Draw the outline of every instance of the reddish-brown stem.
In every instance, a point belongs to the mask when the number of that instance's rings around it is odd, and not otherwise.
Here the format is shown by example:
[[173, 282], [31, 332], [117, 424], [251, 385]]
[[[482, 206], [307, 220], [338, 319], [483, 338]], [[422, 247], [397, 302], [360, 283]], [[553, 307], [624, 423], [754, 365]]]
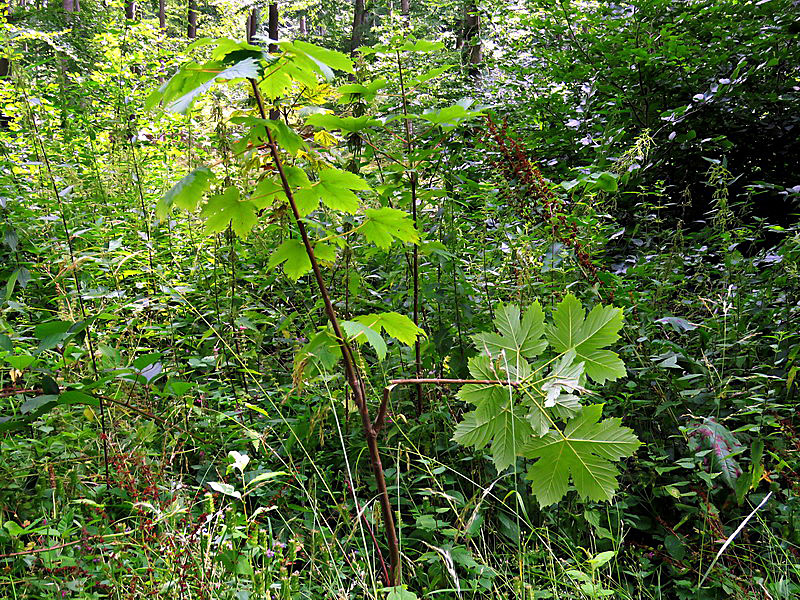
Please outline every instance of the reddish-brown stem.
[[[278, 147], [269, 127], [265, 127], [269, 148], [285, 194], [290, 206], [304, 246], [312, 267], [312, 271], [325, 307], [325, 311], [341, 350], [345, 369], [345, 375], [353, 396], [353, 400], [360, 414], [369, 452], [371, 466], [374, 474], [386, 530], [391, 565], [388, 586], [396, 585], [399, 579], [400, 558], [399, 543], [396, 531], [393, 513], [384, 474], [377, 439], [378, 433], [372, 425], [368, 406], [366, 389], [359, 369], [339, 322], [320, 268], [315, 256], [312, 245], [296, 203], [292, 189], [285, 174]], [[256, 79], [250, 80], [261, 117], [266, 119], [266, 110]]]

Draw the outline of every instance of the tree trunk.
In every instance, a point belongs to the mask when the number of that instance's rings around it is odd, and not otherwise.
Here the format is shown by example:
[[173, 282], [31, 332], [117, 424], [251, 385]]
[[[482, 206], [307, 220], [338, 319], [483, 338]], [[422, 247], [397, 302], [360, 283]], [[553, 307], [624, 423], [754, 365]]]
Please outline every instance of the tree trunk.
[[[279, 33], [279, 19], [278, 6], [277, 2], [272, 2], [269, 4], [268, 15], [268, 35], [270, 39], [277, 42]], [[278, 48], [276, 43], [269, 43], [268, 51], [271, 53], [277, 52]]]
[[401, 0], [401, 13], [405, 21], [408, 23], [410, 18], [410, 0]]
[[126, 19], [131, 20], [135, 20], [137, 11], [137, 6], [135, 0], [128, 0], [125, 5], [125, 15]]
[[256, 35], [259, 23], [259, 8], [253, 7], [248, 17], [246, 27], [246, 31], [247, 39], [248, 43], [251, 43]]
[[65, 12], [68, 16], [67, 17], [68, 22], [70, 19], [70, 15], [75, 12], [77, 12], [76, 0], [63, 0], [63, 8]]
[[[271, 41], [267, 50], [271, 53], [276, 53], [278, 50], [277, 42], [279, 33], [279, 22], [278, 3], [273, 1], [269, 4], [268, 15], [268, 36]], [[269, 117], [272, 120], [278, 120], [280, 117], [280, 110], [276, 107], [270, 108]]]
[[197, 5], [196, 0], [188, 0], [188, 12], [187, 19], [188, 23], [187, 30], [187, 37], [190, 39], [195, 39], [197, 36]]
[[159, 26], [162, 32], [166, 33], [166, 0], [159, 0], [158, 14], [159, 22]]
[[353, 18], [352, 33], [350, 47], [350, 53], [354, 54], [356, 49], [363, 45], [363, 40], [366, 33], [368, 25], [367, 22], [366, 0], [355, 0]]
[[307, 31], [306, 16], [305, 15], [301, 16], [300, 15], [299, 24], [299, 33], [301, 37], [305, 36], [307, 35]]
[[482, 47], [480, 37], [480, 13], [477, 7], [475, 0], [469, 0], [465, 8], [464, 26], [462, 56], [463, 63], [468, 64], [468, 72], [473, 78], [477, 78], [480, 74], [480, 70], [479, 66], [482, 61]]

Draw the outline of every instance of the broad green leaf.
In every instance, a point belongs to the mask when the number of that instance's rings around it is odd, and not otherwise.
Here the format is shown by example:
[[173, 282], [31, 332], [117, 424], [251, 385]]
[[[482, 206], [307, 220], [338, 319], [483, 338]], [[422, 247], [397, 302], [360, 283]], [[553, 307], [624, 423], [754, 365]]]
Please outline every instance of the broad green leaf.
[[358, 197], [350, 190], [370, 190], [369, 186], [363, 179], [352, 173], [333, 168], [320, 171], [320, 180], [318, 184], [321, 188], [321, 199], [329, 208], [355, 214], [358, 209]]
[[574, 348], [577, 361], [585, 362], [585, 372], [595, 382], [602, 384], [609, 380], [615, 380], [626, 374], [624, 365], [616, 353], [602, 348], [618, 341], [623, 319], [622, 310], [611, 306], [596, 305], [584, 320], [585, 311], [579, 300], [569, 293], [557, 306], [553, 314], [553, 325], [548, 325], [546, 329], [547, 338], [557, 352], [565, 352]]
[[480, 115], [481, 111], [470, 111], [462, 104], [455, 104], [453, 106], [441, 109], [432, 109], [424, 112], [418, 117], [433, 124], [446, 128], [453, 127], [462, 122]]
[[418, 85], [440, 76], [447, 71], [454, 67], [451, 65], [445, 65], [445, 66], [432, 69], [421, 75], [410, 80], [409, 85]]
[[618, 190], [617, 177], [616, 175], [608, 172], [603, 172], [596, 179], [593, 186], [595, 189], [607, 192], [615, 192]]
[[522, 450], [522, 455], [531, 459], [539, 459], [529, 468], [528, 479], [532, 481], [532, 489], [542, 507], [555, 503], [566, 494], [570, 476], [581, 499], [595, 501], [610, 500], [617, 487], [617, 470], [611, 462], [633, 454], [640, 443], [631, 430], [621, 426], [619, 418], [606, 419], [600, 422], [603, 404], [584, 407], [579, 415], [568, 423], [563, 432], [551, 431], [542, 438], [530, 437]]
[[332, 245], [323, 243], [318, 243], [313, 246], [315, 256], [319, 261], [330, 262], [334, 262], [336, 259], [336, 247]]
[[99, 401], [98, 399], [83, 392], [75, 390], [68, 390], [60, 394], [56, 404], [63, 405], [83, 404], [91, 406], [99, 406]]
[[380, 125], [380, 122], [368, 115], [357, 117], [341, 117], [331, 114], [326, 114], [318, 113], [309, 115], [306, 119], [306, 123], [320, 129], [332, 130], [340, 130], [349, 133], [353, 133], [364, 129], [368, 127]]
[[357, 321], [343, 321], [342, 326], [348, 336], [359, 343], [367, 342], [372, 346], [381, 361], [385, 358], [387, 351], [387, 347], [385, 342], [378, 332], [366, 325]]
[[478, 350], [498, 359], [502, 354], [510, 364], [525, 358], [532, 358], [539, 355], [547, 346], [547, 342], [542, 337], [544, 330], [544, 314], [539, 301], [534, 301], [521, 319], [519, 306], [513, 305], [500, 305], [497, 309], [494, 323], [501, 335], [490, 333], [483, 333], [472, 336]]
[[339, 343], [328, 326], [314, 335], [295, 356], [294, 369], [294, 377], [296, 384], [301, 385], [303, 372], [307, 366], [315, 367], [321, 372], [331, 371], [342, 357]]
[[256, 209], [259, 210], [273, 205], [277, 201], [286, 199], [282, 185], [278, 182], [270, 178], [266, 178], [259, 182], [249, 199]]
[[73, 324], [72, 322], [64, 321], [52, 321], [35, 326], [34, 334], [40, 341], [39, 345], [36, 350], [37, 353], [54, 348], [65, 340], [69, 335], [69, 331]]
[[396, 339], [411, 347], [419, 337], [425, 335], [424, 331], [416, 325], [411, 319], [404, 315], [394, 312], [386, 312], [380, 314], [380, 323], [387, 335]]
[[581, 380], [584, 370], [584, 363], [574, 363], [576, 352], [572, 349], [564, 354], [554, 365], [550, 373], [541, 385], [541, 389], [546, 396], [545, 401], [545, 406], [549, 408], [555, 406], [556, 399], [564, 393], [584, 392], [585, 390], [581, 384]]
[[497, 470], [501, 471], [513, 464], [523, 445], [530, 439], [534, 432], [524, 415], [521, 406], [512, 406], [512, 397], [509, 390], [505, 394], [493, 393], [485, 397], [474, 411], [465, 414], [463, 419], [456, 427], [453, 440], [465, 445], [472, 445], [478, 448], [484, 447], [491, 441], [492, 458]]
[[387, 85], [386, 79], [379, 78], [367, 84], [346, 84], [337, 88], [337, 92], [342, 95], [339, 102], [344, 104], [352, 102], [360, 98], [369, 103], [374, 100], [378, 91]]
[[305, 249], [303, 243], [299, 240], [292, 238], [285, 241], [273, 252], [268, 262], [268, 269], [272, 269], [283, 263], [283, 269], [285, 274], [291, 279], [295, 281], [312, 270], [312, 266]]
[[370, 189], [368, 185], [363, 179], [352, 173], [333, 168], [321, 170], [319, 181], [308, 188], [301, 189], [295, 194], [298, 210], [301, 216], [305, 216], [317, 209], [320, 200], [331, 209], [346, 212], [350, 214], [357, 214], [359, 206], [359, 198], [350, 190], [366, 190]]
[[[460, 399], [473, 404], [477, 406], [489, 396], [493, 395], [501, 397], [507, 397], [509, 393], [508, 386], [493, 384], [466, 384], [461, 387], [457, 394]], [[502, 380], [505, 375], [494, 366], [490, 357], [482, 355], [471, 357], [468, 361], [468, 366], [471, 376], [476, 379], [495, 380]]]
[[194, 211], [202, 197], [209, 190], [212, 180], [216, 177], [208, 167], [202, 166], [193, 170], [172, 187], [158, 202], [156, 206], [156, 215], [163, 220], [170, 211], [173, 205], [188, 211]]
[[274, 100], [284, 95], [287, 89], [291, 88], [293, 81], [287, 70], [285, 64], [278, 67], [271, 66], [267, 68], [267, 74], [259, 84], [259, 88], [265, 97], [271, 100]]
[[[214, 84], [222, 80], [231, 80], [241, 78], [250, 78], [254, 79], [259, 76], [260, 68], [259, 62], [255, 58], [249, 57], [229, 67], [220, 70], [208, 80], [187, 92], [182, 96], [168, 105], [167, 110], [171, 112], [184, 113], [190, 108], [196, 98], [210, 90]], [[206, 64], [197, 69], [202, 72], [209, 70], [213, 71], [219, 66]]]
[[27, 355], [8, 355], [3, 358], [11, 367], [20, 371], [24, 370], [30, 366], [37, 360], [35, 356]]
[[367, 220], [362, 224], [361, 229], [367, 240], [382, 249], [387, 250], [395, 238], [405, 242], [417, 244], [419, 240], [419, 236], [413, 222], [407, 213], [397, 209], [385, 207], [378, 209], [365, 209]]
[[349, 57], [342, 53], [317, 46], [303, 41], [298, 40], [293, 42], [295, 48], [303, 52], [317, 61], [326, 65], [331, 68], [349, 73], [354, 73], [352, 60]]
[[416, 594], [408, 590], [407, 590], [405, 586], [396, 586], [387, 588], [388, 593], [385, 600], [419, 600]]
[[421, 52], [425, 53], [440, 50], [444, 48], [444, 44], [441, 42], [435, 42], [427, 40], [417, 40], [416, 42], [409, 40], [404, 43], [399, 50], [410, 52]]
[[418, 337], [425, 335], [424, 331], [415, 325], [413, 321], [408, 317], [395, 312], [384, 312], [386, 313], [373, 314], [360, 316], [353, 319], [379, 331], [382, 329], [388, 335], [409, 346], [413, 346]]
[[229, 224], [235, 233], [241, 237], [245, 237], [250, 232], [257, 222], [256, 209], [255, 205], [249, 200], [240, 200], [240, 192], [236, 186], [230, 186], [222, 195], [215, 195], [211, 197], [201, 211], [201, 216], [206, 222], [205, 230], [207, 234], [218, 233], [226, 229]]

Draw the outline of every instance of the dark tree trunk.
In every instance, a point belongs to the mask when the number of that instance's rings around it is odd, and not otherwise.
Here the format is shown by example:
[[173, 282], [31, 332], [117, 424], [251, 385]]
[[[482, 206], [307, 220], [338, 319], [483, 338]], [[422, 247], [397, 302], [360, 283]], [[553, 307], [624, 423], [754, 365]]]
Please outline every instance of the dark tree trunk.
[[[277, 2], [272, 2], [269, 4], [268, 21], [268, 35], [271, 40], [277, 41], [279, 33], [279, 19], [278, 6]], [[278, 48], [276, 43], [270, 43], [268, 50], [270, 53], [277, 52]]]
[[196, 0], [188, 0], [187, 31], [187, 37], [190, 39], [195, 39], [197, 36], [197, 5]]
[[307, 16], [303, 15], [299, 17], [299, 33], [301, 37], [307, 35], [307, 30], [306, 17]]
[[401, 13], [404, 19], [408, 22], [410, 14], [410, 0], [401, 0]]
[[248, 17], [246, 25], [246, 34], [248, 43], [252, 42], [257, 32], [259, 23], [259, 8], [253, 7]]
[[[268, 38], [275, 41], [269, 44], [268, 51], [275, 54], [278, 50], [277, 42], [279, 33], [279, 19], [278, 6], [277, 2], [272, 2], [269, 4], [268, 23]], [[269, 113], [269, 118], [273, 120], [278, 120], [280, 117], [280, 112], [277, 107], [273, 107]]]
[[133, 0], [128, 0], [125, 5], [125, 15], [126, 19], [130, 20], [134, 20], [136, 18], [137, 8], [136, 2]]
[[476, 78], [480, 75], [480, 70], [479, 66], [482, 61], [482, 47], [480, 37], [480, 13], [477, 7], [475, 0], [468, 0], [465, 10], [463, 36], [462, 59], [464, 64], [468, 65], [468, 72], [472, 77]]
[[353, 54], [357, 48], [363, 45], [363, 41], [368, 29], [366, 5], [366, 0], [355, 0], [352, 33], [350, 47], [351, 54]]
[[162, 32], [166, 32], [166, 0], [159, 0], [158, 14], [159, 20], [159, 26]]

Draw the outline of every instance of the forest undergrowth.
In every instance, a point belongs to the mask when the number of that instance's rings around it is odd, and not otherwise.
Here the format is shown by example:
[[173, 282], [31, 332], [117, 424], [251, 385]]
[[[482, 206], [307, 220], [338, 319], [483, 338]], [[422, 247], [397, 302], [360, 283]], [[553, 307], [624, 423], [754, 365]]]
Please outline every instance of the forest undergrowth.
[[163, 21], [147, 6], [134, 16], [87, 1], [85, 6], [8, 6], [3, 32], [0, 144], [0, 597], [18, 599], [314, 599], [318, 598], [791, 599], [800, 593], [799, 409], [800, 237], [796, 162], [800, 65], [794, 4], [641, 0], [624, 5], [531, 1], [524, 7], [441, 6], [438, 20], [422, 2], [405, 16], [356, 3], [372, 17], [346, 38], [350, 6], [283, 6], [281, 40], [271, 40], [249, 11], [247, 42], [221, 3], [208, 3], [191, 43], [174, 33], [185, 26], [170, 3]]

